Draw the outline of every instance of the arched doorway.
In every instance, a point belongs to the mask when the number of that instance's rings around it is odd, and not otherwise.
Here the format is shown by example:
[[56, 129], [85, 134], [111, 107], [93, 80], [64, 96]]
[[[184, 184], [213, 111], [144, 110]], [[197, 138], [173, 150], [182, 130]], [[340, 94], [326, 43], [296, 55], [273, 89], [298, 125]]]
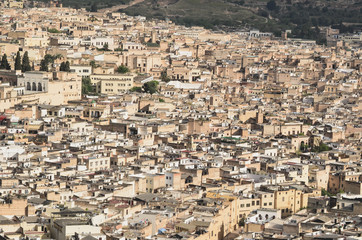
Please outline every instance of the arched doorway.
[[37, 91], [36, 83], [34, 81], [32, 84], [32, 91]]

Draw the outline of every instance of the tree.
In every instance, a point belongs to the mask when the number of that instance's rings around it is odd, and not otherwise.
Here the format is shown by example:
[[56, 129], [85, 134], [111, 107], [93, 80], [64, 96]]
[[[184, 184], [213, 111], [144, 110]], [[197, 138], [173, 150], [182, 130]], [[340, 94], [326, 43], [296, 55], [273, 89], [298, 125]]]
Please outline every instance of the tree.
[[64, 70], [65, 68], [65, 62], [62, 62], [60, 66], [60, 69], [58, 70], [62, 71], [66, 71]]
[[245, 225], [245, 217], [244, 217], [240, 219], [238, 224], [240, 228], [241, 227]]
[[87, 94], [93, 91], [93, 88], [91, 84], [91, 80], [90, 80], [89, 76], [86, 76], [82, 78], [82, 94]]
[[10, 64], [8, 63], [7, 56], [5, 53], [2, 57], [0, 65], [0, 69], [3, 69], [10, 70], [11, 68]]
[[304, 151], [304, 147], [305, 147], [304, 143], [302, 142], [300, 146], [300, 150], [303, 151]]
[[129, 68], [125, 66], [122, 64], [122, 65], [118, 67], [116, 71], [119, 73], [125, 73], [130, 72]]
[[109, 47], [108, 43], [105, 43], [103, 46], [103, 50], [105, 51], [109, 51]]
[[66, 61], [65, 66], [65, 71], [70, 72], [70, 62], [68, 61]]
[[61, 33], [61, 31], [60, 31], [55, 28], [49, 28], [48, 31], [50, 33]]
[[321, 152], [325, 151], [329, 151], [330, 149], [326, 144], [322, 143], [321, 143], [319, 147], [319, 151]]
[[153, 94], [157, 92], [158, 91], [158, 87], [159, 83], [158, 81], [152, 81], [144, 83], [142, 89], [143, 87], [143, 90], [147, 93]]
[[41, 59], [40, 67], [40, 71], [46, 71], [46, 72], [50, 69], [48, 67], [48, 63], [44, 58], [42, 61]]
[[70, 72], [70, 65], [69, 61], [65, 61], [67, 62], [62, 62], [60, 66], [60, 71]]
[[29, 57], [28, 56], [28, 52], [26, 51], [23, 56], [21, 69], [23, 73], [24, 72], [31, 71], [32, 69], [30, 65]]
[[312, 150], [314, 152], [318, 152], [329, 151], [330, 149], [325, 143], [321, 142], [319, 146], [314, 147]]
[[243, 4], [244, 6], [245, 2], [244, 0], [240, 0], [233, 2], [235, 3], [242, 6]]
[[15, 70], [20, 70], [22, 69], [21, 60], [21, 56], [19, 51], [18, 50], [15, 60]]
[[270, 0], [267, 4], [267, 9], [271, 11], [276, 10], [277, 10], [277, 5], [275, 1], [276, 0]]
[[328, 196], [329, 197], [333, 195], [325, 189], [323, 187], [321, 190], [321, 195], [324, 196]]
[[44, 61], [45, 59], [46, 63], [50, 64], [48, 63], [53, 63], [54, 61], [57, 57], [58, 56], [49, 55], [51, 54], [46, 54], [44, 57]]
[[81, 8], [79, 4], [80, 3], [75, 3], [74, 6], [75, 9], [80, 9]]
[[132, 92], [137, 92], [141, 93], [143, 91], [141, 87], [134, 87], [129, 90]]
[[98, 11], [98, 7], [96, 2], [95, 2], [91, 5], [90, 12], [97, 12]]
[[62, 57], [62, 55], [60, 54], [54, 55], [46, 54], [44, 57], [43, 61], [42, 59], [41, 62], [40, 71], [49, 71], [49, 64], [53, 64], [55, 60]]
[[97, 67], [95, 62], [93, 59], [91, 62], [90, 60], [90, 65], [92, 68], [96, 68]]
[[167, 71], [163, 71], [162, 73], [161, 71], [161, 80], [164, 82], [169, 82], [170, 80], [170, 79], [167, 74]]

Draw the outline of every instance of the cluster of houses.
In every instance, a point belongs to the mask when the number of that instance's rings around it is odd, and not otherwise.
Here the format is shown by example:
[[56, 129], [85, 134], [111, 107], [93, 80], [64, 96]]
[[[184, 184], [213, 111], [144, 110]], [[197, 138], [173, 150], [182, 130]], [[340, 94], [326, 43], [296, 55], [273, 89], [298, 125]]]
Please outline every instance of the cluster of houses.
[[[143, 17], [132, 17], [116, 12], [88, 12], [84, 10], [40, 5], [34, 8], [0, 7], [0, 63], [5, 55], [11, 69], [0, 69], [0, 239], [119, 240], [151, 239], [155, 240], [288, 239], [360, 239], [362, 234], [362, 168], [361, 164], [362, 114], [361, 88], [362, 50], [355, 42], [341, 40], [333, 46], [316, 45], [315, 41], [289, 38], [285, 35], [279, 38], [256, 30], [230, 33], [216, 32], [202, 28], [178, 26], [169, 21], [147, 20]], [[23, 58], [26, 53], [32, 70], [17, 69], [17, 54]], [[53, 59], [44, 66], [45, 59]], [[63, 69], [65, 62], [70, 68]]]

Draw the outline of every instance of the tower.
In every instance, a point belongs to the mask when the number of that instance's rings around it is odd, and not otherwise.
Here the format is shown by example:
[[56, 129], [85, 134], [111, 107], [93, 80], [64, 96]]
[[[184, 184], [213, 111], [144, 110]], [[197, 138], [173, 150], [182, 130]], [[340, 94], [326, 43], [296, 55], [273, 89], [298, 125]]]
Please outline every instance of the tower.
[[156, 43], [156, 39], [157, 41], [156, 36], [157, 36], [155, 31], [152, 31], [151, 35], [151, 39], [152, 43]]
[[257, 122], [258, 124], [262, 124], [263, 122], [264, 115], [263, 114], [261, 109], [258, 109], [257, 118]]

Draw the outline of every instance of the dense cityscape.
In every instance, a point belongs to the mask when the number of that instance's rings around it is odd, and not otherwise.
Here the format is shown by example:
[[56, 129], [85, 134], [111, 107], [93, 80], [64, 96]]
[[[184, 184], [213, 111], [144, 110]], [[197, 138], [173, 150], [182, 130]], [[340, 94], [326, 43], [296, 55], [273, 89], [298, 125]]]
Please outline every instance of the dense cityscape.
[[56, 2], [40, 3], [33, 7], [24, 7], [24, 1], [5, 0], [0, 3], [0, 240], [36, 240], [45, 239], [68, 240], [159, 240], [304, 239], [349, 240], [362, 238], [362, 167], [361, 163], [362, 131], [362, 36], [361, 32], [343, 33], [332, 27], [321, 28], [320, 33], [326, 41], [322, 46], [314, 40], [290, 37], [290, 30], [282, 31], [281, 36], [253, 29], [231, 32], [215, 31], [196, 26], [186, 27], [167, 20], [159, 20], [107, 10], [93, 12], [65, 7]]

